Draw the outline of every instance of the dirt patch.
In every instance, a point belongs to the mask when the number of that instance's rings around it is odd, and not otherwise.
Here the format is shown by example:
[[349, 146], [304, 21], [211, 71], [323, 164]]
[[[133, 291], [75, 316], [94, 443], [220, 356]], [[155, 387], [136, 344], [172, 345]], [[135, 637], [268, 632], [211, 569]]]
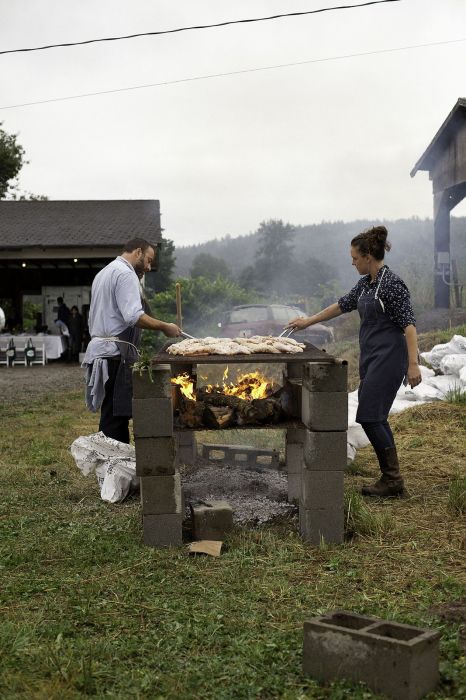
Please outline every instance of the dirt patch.
[[449, 602], [435, 606], [430, 611], [442, 620], [451, 623], [460, 625], [458, 633], [458, 639], [461, 649], [466, 650], [466, 599], [464, 600]]
[[84, 370], [78, 365], [70, 365], [60, 362], [55, 362], [44, 366], [22, 367], [0, 367], [0, 395], [4, 406], [11, 405], [25, 404], [32, 400], [54, 393], [60, 393], [71, 390], [84, 390]]
[[252, 525], [259, 525], [281, 516], [293, 514], [296, 510], [295, 506], [287, 502], [287, 476], [272, 469], [242, 469], [235, 465], [224, 464], [220, 467], [204, 460], [200, 460], [194, 465], [186, 469], [182, 476], [182, 481], [186, 502], [221, 500], [225, 500], [229, 502], [233, 510], [234, 522]]

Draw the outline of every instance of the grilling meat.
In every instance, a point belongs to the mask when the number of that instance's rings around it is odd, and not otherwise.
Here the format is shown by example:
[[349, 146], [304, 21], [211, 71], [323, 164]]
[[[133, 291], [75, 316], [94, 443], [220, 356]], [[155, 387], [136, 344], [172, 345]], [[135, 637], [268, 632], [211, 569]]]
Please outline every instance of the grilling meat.
[[209, 337], [201, 339], [186, 339], [178, 343], [173, 344], [168, 347], [167, 352], [174, 355], [184, 355], [188, 356], [203, 355], [248, 355], [258, 353], [271, 353], [275, 354], [284, 353], [296, 353], [303, 352], [305, 345], [291, 338], [268, 336], [253, 336], [250, 338], [217, 338]]

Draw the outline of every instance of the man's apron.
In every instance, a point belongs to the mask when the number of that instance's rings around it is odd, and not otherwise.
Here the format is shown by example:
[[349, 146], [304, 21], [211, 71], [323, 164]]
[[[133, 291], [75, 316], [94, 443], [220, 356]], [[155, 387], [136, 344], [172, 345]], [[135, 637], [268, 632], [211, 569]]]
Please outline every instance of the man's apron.
[[384, 311], [383, 302], [377, 297], [383, 277], [384, 271], [376, 290], [370, 290], [362, 294], [358, 301], [358, 310], [361, 321], [359, 336], [360, 348], [360, 384], [358, 392], [359, 403], [356, 418], [357, 423], [378, 422], [386, 420], [398, 390], [404, 379], [408, 368], [408, 357], [406, 340], [403, 330], [388, 318]]
[[[120, 343], [116, 341], [120, 354], [121, 358], [114, 386], [113, 405], [113, 416], [119, 416], [132, 417], [132, 396], [133, 392], [132, 371], [133, 364], [138, 360], [138, 354], [135, 348], [139, 348], [142, 334], [142, 329], [136, 326], [128, 328], [117, 336], [122, 341], [126, 341]], [[150, 306], [141, 289], [142, 296], [141, 301], [145, 313], [151, 315]]]

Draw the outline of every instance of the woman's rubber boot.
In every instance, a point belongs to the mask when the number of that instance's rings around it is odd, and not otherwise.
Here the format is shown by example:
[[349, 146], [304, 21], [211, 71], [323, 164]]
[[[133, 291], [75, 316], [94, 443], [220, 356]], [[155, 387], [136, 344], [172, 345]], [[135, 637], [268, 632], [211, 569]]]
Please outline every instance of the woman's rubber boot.
[[384, 498], [396, 497], [402, 495], [404, 488], [404, 483], [399, 470], [399, 465], [396, 447], [394, 446], [381, 451], [377, 452], [380, 468], [382, 472], [381, 478], [374, 484], [370, 486], [363, 486], [361, 492], [363, 496], [374, 496]]

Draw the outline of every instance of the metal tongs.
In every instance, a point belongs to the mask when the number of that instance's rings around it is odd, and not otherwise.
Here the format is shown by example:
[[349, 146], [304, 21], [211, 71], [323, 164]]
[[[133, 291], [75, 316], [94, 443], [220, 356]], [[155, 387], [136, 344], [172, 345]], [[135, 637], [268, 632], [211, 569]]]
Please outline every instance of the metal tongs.
[[198, 339], [193, 336], [181, 330], [181, 331], [180, 335], [184, 337], [184, 338], [193, 339]]
[[284, 337], [289, 337], [297, 330], [294, 328], [288, 329], [286, 328], [277, 337], [279, 338]]

